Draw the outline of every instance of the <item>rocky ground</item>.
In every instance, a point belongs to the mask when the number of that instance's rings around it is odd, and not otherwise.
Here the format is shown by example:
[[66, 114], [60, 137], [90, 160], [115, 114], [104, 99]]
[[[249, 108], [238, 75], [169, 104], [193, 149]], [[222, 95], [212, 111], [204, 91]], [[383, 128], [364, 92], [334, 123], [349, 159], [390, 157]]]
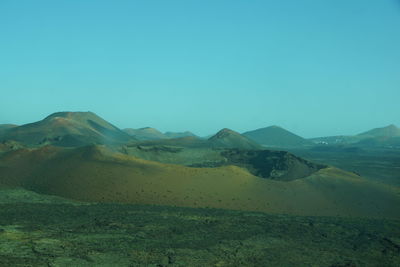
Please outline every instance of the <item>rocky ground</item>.
[[395, 220], [324, 217], [303, 217], [210, 209], [201, 209], [113, 204], [84, 204], [63, 202], [58, 199], [43, 201], [36, 195], [30, 203], [26, 194], [23, 201], [16, 202], [16, 192], [0, 199], [0, 266], [327, 266], [334, 267], [367, 266], [400, 266], [400, 222]]

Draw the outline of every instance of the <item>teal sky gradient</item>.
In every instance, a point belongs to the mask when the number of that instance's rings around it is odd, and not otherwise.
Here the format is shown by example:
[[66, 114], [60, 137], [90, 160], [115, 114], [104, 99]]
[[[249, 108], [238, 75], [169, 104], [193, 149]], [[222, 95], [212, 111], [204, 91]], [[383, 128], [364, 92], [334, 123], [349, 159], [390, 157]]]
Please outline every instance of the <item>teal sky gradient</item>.
[[390, 124], [400, 125], [400, 0], [269, 0], [240, 1], [236, 0], [126, 1], [77, 0], [61, 1], [0, 0], [0, 122], [21, 124], [39, 120], [56, 111], [93, 111], [120, 128], [152, 126], [163, 131], [177, 131], [190, 130], [199, 135], [207, 135], [225, 127], [241, 132], [276, 124], [305, 137], [356, 133]]

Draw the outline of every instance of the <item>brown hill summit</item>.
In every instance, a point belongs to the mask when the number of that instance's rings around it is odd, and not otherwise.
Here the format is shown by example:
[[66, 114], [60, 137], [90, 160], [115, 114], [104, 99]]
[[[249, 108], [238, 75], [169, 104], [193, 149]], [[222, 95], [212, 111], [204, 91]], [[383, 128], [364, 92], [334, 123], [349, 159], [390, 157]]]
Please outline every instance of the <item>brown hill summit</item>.
[[34, 145], [53, 144], [59, 146], [78, 146], [90, 144], [118, 143], [128, 141], [131, 137], [113, 125], [91, 112], [57, 112], [40, 121], [12, 128], [6, 131], [0, 138], [2, 140], [13, 140], [30, 145]]
[[41, 193], [56, 195], [78, 200], [146, 204], [171, 205], [193, 207], [208, 207], [304, 215], [354, 216], [373, 217], [389, 217], [400, 218], [399, 210], [400, 200], [399, 189], [367, 181], [354, 174], [332, 168], [321, 169], [310, 176], [291, 181], [277, 181], [256, 177], [245, 169], [235, 166], [225, 166], [213, 168], [197, 168], [166, 164], [144, 160], [111, 151], [104, 146], [94, 146], [75, 148], [66, 148], [46, 146], [36, 149], [22, 149], [11, 151], [0, 155], [0, 186], [19, 186]]
[[244, 136], [232, 130], [225, 128], [224, 128], [214, 135], [207, 140], [208, 144], [212, 147], [228, 148], [251, 149], [261, 149], [261, 146]]

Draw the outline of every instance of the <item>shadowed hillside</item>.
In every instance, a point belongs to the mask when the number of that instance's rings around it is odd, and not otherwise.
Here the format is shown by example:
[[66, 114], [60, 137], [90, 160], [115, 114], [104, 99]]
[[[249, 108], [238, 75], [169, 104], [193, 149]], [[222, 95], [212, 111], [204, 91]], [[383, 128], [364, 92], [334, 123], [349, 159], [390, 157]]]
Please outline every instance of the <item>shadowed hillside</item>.
[[268, 127], [262, 128], [256, 130], [250, 131], [243, 133], [243, 135], [253, 140], [259, 144], [266, 146], [277, 147], [295, 147], [307, 145], [311, 145], [311, 142], [282, 128], [278, 126], [272, 126]]
[[227, 160], [227, 164], [234, 165], [245, 168], [255, 176], [282, 181], [287, 181], [304, 178], [311, 175], [319, 170], [328, 167], [321, 164], [316, 164], [305, 160], [285, 151], [276, 151], [264, 150], [260, 151], [250, 150], [240, 150], [236, 149], [234, 150], [227, 150], [222, 152], [222, 154]]
[[51, 144], [59, 146], [78, 146], [90, 144], [99, 144], [118, 143], [125, 142], [131, 139], [129, 135], [120, 130], [116, 127], [91, 112], [58, 112], [51, 115], [40, 121], [12, 128], [6, 131], [0, 138], [0, 140], [12, 140], [31, 145], [38, 145]]
[[120, 202], [125, 203], [174, 205], [192, 207], [209, 207], [306, 215], [331, 215], [377, 217], [400, 217], [399, 210], [400, 201], [399, 190], [391, 187], [369, 182], [356, 175], [333, 168], [321, 169], [310, 176], [292, 181], [275, 181], [254, 176], [248, 170], [235, 166], [225, 166], [214, 168], [193, 168], [148, 161], [113, 152], [104, 147], [92, 146], [73, 149], [67, 149], [52, 147], [45, 147], [38, 149], [23, 149], [11, 151], [2, 155], [0, 159], [0, 181], [3, 186], [20, 186], [41, 193], [51, 194], [84, 201]]

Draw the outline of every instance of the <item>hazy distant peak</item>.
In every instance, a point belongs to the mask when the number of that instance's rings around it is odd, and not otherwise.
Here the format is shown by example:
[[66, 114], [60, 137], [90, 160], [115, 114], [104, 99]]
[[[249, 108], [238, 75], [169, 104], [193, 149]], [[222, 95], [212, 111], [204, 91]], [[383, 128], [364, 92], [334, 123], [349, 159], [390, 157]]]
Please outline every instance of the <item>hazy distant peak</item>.
[[396, 126], [394, 124], [390, 124], [390, 125], [383, 127], [379, 128], [375, 128], [366, 132], [364, 132], [360, 134], [358, 134], [358, 136], [362, 136], [381, 137], [395, 137], [400, 136], [400, 129]]
[[213, 136], [209, 138], [210, 140], [224, 138], [232, 135], [235, 136], [242, 136], [239, 133], [227, 128], [224, 128], [222, 129]]
[[243, 133], [243, 135], [249, 138], [262, 145], [272, 146], [277, 147], [293, 147], [307, 145], [309, 141], [281, 127], [276, 125], [265, 127]]
[[396, 125], [392, 124], [389, 125], [383, 128], [393, 128], [398, 129], [398, 127]]
[[209, 144], [210, 144], [214, 147], [240, 148], [243, 149], [259, 149], [260, 147], [258, 144], [244, 136], [239, 133], [227, 128], [224, 128], [208, 139]]

